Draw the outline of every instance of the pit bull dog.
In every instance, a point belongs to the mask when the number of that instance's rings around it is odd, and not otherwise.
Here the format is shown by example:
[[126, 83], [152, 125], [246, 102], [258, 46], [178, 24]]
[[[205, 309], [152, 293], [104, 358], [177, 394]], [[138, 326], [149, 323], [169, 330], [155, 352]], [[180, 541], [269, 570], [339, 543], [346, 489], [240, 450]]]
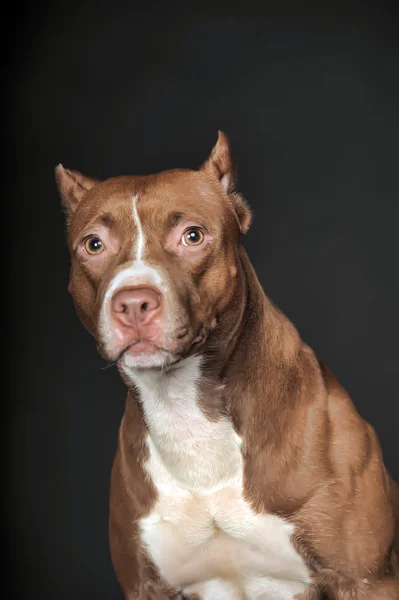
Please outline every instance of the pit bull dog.
[[129, 390], [111, 477], [110, 541], [113, 564], [126, 599], [184, 598], [206, 600], [314, 600], [327, 597], [336, 600], [398, 600], [399, 490], [384, 466], [376, 433], [359, 415], [344, 388], [301, 339], [294, 326], [265, 295], [239, 239], [250, 227], [251, 213], [236, 187], [229, 139], [221, 132], [210, 156], [199, 170], [176, 169], [149, 176], [125, 176], [99, 181], [57, 166], [56, 177], [67, 219], [71, 267], [69, 288], [81, 321], [96, 340], [101, 356], [116, 364]]

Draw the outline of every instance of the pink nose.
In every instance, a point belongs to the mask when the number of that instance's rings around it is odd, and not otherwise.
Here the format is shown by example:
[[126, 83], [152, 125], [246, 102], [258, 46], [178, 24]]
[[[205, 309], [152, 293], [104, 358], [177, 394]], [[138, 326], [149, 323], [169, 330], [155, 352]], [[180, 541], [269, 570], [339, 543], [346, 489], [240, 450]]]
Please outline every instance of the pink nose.
[[112, 299], [111, 308], [114, 319], [124, 326], [137, 328], [141, 325], [145, 325], [154, 319], [160, 313], [160, 294], [150, 288], [133, 288], [129, 289], [124, 289], [116, 293]]

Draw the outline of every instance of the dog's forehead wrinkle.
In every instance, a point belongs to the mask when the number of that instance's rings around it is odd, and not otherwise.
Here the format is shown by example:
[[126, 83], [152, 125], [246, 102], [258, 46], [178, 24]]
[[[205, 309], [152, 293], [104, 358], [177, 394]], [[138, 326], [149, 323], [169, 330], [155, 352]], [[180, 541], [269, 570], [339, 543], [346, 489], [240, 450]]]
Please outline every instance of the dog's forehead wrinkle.
[[104, 225], [110, 228], [114, 227], [115, 225], [115, 219], [111, 212], [105, 212], [99, 215], [99, 221]]
[[133, 230], [133, 225], [129, 225], [130, 201], [131, 197], [124, 197], [120, 198], [112, 196], [105, 198], [98, 198], [95, 196], [88, 200], [84, 205], [86, 199], [84, 198], [75, 213], [71, 222], [69, 233], [70, 239], [74, 240], [82, 231], [101, 225], [112, 230], [120, 237], [121, 233], [123, 234], [126, 229]]
[[105, 212], [97, 214], [86, 223], [79, 228], [79, 231], [86, 230], [100, 226], [103, 226], [109, 229], [111, 229], [115, 226], [116, 220], [114, 216], [109, 212]]

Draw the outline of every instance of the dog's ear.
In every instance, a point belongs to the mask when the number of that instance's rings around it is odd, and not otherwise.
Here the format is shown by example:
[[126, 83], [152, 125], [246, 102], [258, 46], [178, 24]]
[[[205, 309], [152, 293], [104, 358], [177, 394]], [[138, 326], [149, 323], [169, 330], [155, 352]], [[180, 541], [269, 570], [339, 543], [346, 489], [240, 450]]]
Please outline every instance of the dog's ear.
[[233, 205], [241, 231], [244, 235], [249, 229], [251, 221], [251, 213], [249, 208], [242, 196], [235, 190], [236, 177], [230, 140], [222, 131], [218, 131], [218, 139], [208, 159], [203, 166], [202, 169], [206, 170], [216, 177], [223, 189], [229, 197]]
[[85, 176], [79, 172], [66, 169], [60, 164], [55, 168], [56, 182], [61, 198], [63, 206], [66, 212], [67, 220], [69, 222], [77, 206], [83, 197], [98, 181], [95, 179]]

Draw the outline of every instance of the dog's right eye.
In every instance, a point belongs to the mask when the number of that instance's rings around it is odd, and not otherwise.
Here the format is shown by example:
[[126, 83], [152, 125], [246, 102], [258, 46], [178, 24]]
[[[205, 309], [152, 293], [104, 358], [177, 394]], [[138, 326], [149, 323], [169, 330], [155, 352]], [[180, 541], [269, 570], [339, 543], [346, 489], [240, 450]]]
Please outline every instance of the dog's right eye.
[[203, 232], [200, 228], [196, 227], [191, 227], [185, 231], [182, 237], [182, 241], [185, 246], [196, 246], [200, 245], [204, 241], [204, 237], [205, 237]]
[[90, 255], [97, 255], [103, 252], [104, 248], [104, 244], [102, 242], [100, 238], [93, 236], [88, 238], [84, 241], [84, 245], [86, 252]]

